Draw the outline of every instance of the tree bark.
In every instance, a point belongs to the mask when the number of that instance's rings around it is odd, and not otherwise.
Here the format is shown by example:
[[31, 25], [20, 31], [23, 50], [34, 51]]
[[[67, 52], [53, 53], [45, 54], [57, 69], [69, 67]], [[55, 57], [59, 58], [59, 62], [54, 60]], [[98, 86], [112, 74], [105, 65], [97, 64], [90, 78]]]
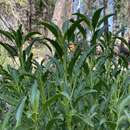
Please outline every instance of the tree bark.
[[116, 4], [116, 0], [112, 1], [114, 2], [114, 4], [113, 8], [115, 16], [114, 14], [113, 19], [113, 32], [116, 32], [117, 30], [118, 25], [117, 24], [117, 11]]
[[28, 18], [29, 22], [28, 20], [29, 30], [27, 31], [31, 32], [32, 30], [32, 0], [29, 0], [29, 20]]
[[59, 26], [59, 28], [62, 28], [63, 22], [66, 20], [64, 19], [69, 19], [71, 17], [72, 13], [72, 0], [57, 0], [54, 11], [52, 20], [55, 24]]
[[130, 40], [130, 1], [128, 1], [128, 26], [129, 38]]
[[[105, 17], [107, 14], [108, 1], [109, 0], [103, 0], [104, 10], [103, 11]], [[109, 30], [108, 20], [105, 20], [104, 24], [105, 28], [105, 32], [108, 32]]]
[[[72, 15], [72, 0], [57, 0], [56, 4], [55, 5], [54, 14], [53, 12], [52, 22], [54, 22], [61, 30], [62, 28], [62, 26], [65, 20], [70, 18]], [[51, 56], [54, 55], [55, 51], [53, 47], [50, 45], [50, 46], [52, 50], [52, 53], [54, 54], [50, 54], [50, 51], [47, 49], [46, 53], [48, 53], [46, 54]], [[53, 35], [49, 32], [48, 33], [48, 37], [53, 39]]]

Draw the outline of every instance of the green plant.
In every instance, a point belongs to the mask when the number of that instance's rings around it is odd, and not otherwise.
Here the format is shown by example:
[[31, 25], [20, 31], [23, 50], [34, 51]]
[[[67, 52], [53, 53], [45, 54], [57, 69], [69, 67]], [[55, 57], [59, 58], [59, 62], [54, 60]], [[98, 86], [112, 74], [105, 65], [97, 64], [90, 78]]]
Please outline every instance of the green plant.
[[[41, 64], [34, 60], [31, 63], [31, 68], [33, 67], [33, 71], [30, 69], [26, 69], [27, 62], [24, 60], [24, 52], [16, 41], [16, 51], [9, 46], [11, 45], [0, 43], [10, 52], [17, 52], [20, 63], [20, 69], [13, 68], [9, 66], [6, 71], [1, 65], [0, 72], [4, 79], [0, 81], [1, 85], [0, 90], [0, 99], [3, 99], [7, 103], [11, 105], [11, 112], [0, 125], [2, 130], [8, 130], [12, 129], [17, 130], [65, 130], [80, 130], [78, 129], [87, 130], [125, 130], [129, 129], [129, 99], [130, 101], [129, 92], [129, 69], [126, 74], [124, 69], [127, 69], [127, 64], [126, 60], [123, 56], [119, 56], [119, 62], [114, 61], [116, 56], [113, 49], [117, 39], [121, 40], [124, 44], [128, 45], [124, 39], [109, 32], [105, 32], [103, 24], [105, 20], [113, 15], [109, 15], [101, 18], [101, 12], [103, 7], [95, 12], [91, 20], [81, 14], [74, 14], [80, 17], [76, 20], [71, 20], [67, 26], [67, 30], [60, 30], [54, 23], [42, 22], [39, 24], [49, 29], [54, 36], [54, 39], [46, 38], [40, 38], [40, 42], [53, 45], [55, 49], [55, 56], [50, 58], [47, 64], [45, 66], [41, 61]], [[68, 47], [73, 41], [76, 45], [76, 48], [73, 52], [69, 51]], [[102, 51], [99, 56], [96, 53], [96, 47], [101, 45]], [[90, 42], [87, 38], [85, 28], [92, 34]], [[10, 39], [10, 33], [0, 31]], [[86, 23], [84, 28], [82, 22]], [[31, 53], [30, 48], [28, 53]], [[19, 31], [16, 32], [17, 36]], [[35, 33], [31, 33], [31, 35]]]
[[[20, 66], [22, 70], [29, 71], [31, 70], [31, 67], [32, 63], [31, 65], [32, 56], [33, 56], [31, 52], [31, 49], [33, 45], [38, 39], [38, 37], [33, 38], [34, 35], [38, 35], [41, 33], [35, 32], [29, 32], [28, 34], [24, 35], [22, 29], [22, 25], [20, 25], [18, 29], [16, 30], [17, 31], [13, 30], [11, 32], [0, 30], [0, 33], [8, 39], [9, 43], [5, 43], [1, 41], [0, 44], [7, 50], [11, 57], [15, 60], [15, 56], [18, 56]], [[26, 45], [29, 40], [30, 40], [29, 45]]]

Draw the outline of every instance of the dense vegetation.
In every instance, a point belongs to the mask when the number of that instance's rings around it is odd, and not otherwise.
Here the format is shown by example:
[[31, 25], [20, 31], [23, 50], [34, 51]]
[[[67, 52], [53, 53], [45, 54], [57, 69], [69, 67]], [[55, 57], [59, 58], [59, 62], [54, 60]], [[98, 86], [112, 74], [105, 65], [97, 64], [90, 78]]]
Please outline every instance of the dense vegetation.
[[[0, 130], [74, 130], [125, 130], [130, 129], [130, 107], [129, 103], [130, 99], [130, 92], [129, 87], [130, 81], [129, 77], [130, 73], [126, 56], [122, 54], [116, 54], [114, 50], [117, 39], [119, 40], [129, 48], [127, 42], [122, 38], [106, 29], [103, 23], [110, 17], [114, 15], [113, 14], [101, 17], [102, 8], [99, 8], [93, 15], [91, 20], [84, 15], [77, 13], [73, 15], [79, 17], [75, 20], [65, 21], [62, 31], [54, 23], [42, 22], [39, 23], [40, 28], [45, 27], [54, 35], [53, 39], [44, 37], [39, 32], [30, 32], [27, 34], [23, 33], [21, 25], [17, 30], [12, 30], [8, 32], [0, 29], [0, 33], [8, 39], [8, 43], [4, 42], [0, 42], [0, 43], [8, 52], [14, 62], [17, 62], [18, 66], [13, 68], [9, 65], [5, 68], [4, 66], [0, 66], [0, 97], [1, 101], [0, 110], [1, 115], [0, 124]], [[55, 55], [49, 58], [48, 62], [45, 65], [44, 60], [39, 64], [34, 58], [31, 50], [33, 45], [38, 43], [41, 43], [47, 46], [52, 51], [53, 51], [49, 44], [55, 48]], [[100, 54], [97, 54], [96, 50], [97, 46], [101, 47]], [[90, 40], [88, 40], [88, 34], [92, 34]], [[15, 60], [17, 56], [19, 60]], [[8, 106], [8, 110], [4, 109]]]

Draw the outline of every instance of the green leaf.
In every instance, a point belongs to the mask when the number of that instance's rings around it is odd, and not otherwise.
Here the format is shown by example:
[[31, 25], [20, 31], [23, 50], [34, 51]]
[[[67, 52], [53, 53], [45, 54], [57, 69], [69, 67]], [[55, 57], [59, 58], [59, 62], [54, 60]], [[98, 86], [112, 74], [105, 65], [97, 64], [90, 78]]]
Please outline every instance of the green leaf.
[[67, 92], [63, 91], [64, 92], [60, 92], [61, 95], [65, 97], [68, 101], [71, 101], [71, 98]]
[[83, 66], [85, 74], [86, 74], [86, 77], [88, 75], [90, 70], [89, 69], [88, 63], [84, 62]]
[[57, 55], [58, 55], [61, 60], [62, 60], [63, 52], [63, 51], [62, 47], [58, 44], [59, 43], [55, 41], [48, 38], [43, 38], [48, 41], [55, 47]]
[[90, 55], [96, 47], [96, 45], [91, 46], [90, 48], [88, 48], [84, 51], [77, 64], [78, 64], [78, 69], [81, 69], [81, 66], [82, 68], [85, 62], [86, 62], [86, 58], [90, 56]]
[[27, 46], [25, 50], [24, 50], [26, 55], [29, 56], [31, 52], [31, 50], [34, 44], [35, 43], [40, 39], [38, 38], [39, 39], [36, 38], [34, 39], [33, 39], [31, 43]]
[[64, 22], [62, 28], [62, 29], [64, 33], [68, 30], [70, 21], [68, 20]]
[[129, 114], [127, 110], [124, 110], [124, 112], [128, 119], [128, 120], [130, 124], [130, 112]]
[[129, 105], [130, 100], [130, 96], [129, 95], [125, 98], [124, 98], [118, 106], [118, 109], [120, 113], [122, 112], [127, 105]]
[[117, 36], [114, 37], [117, 39], [118, 39], [128, 47], [128, 43], [124, 38]]
[[16, 128], [21, 124], [22, 116], [24, 109], [25, 104], [27, 97], [25, 96], [22, 100], [16, 112], [15, 119], [16, 117]]
[[85, 97], [89, 94], [92, 94], [98, 92], [95, 90], [89, 90], [89, 91], [85, 93], [80, 95], [81, 96], [76, 97], [76, 99], [74, 103], [76, 105], [81, 99]]
[[[82, 34], [84, 39], [86, 39], [86, 32], [84, 27], [80, 24], [78, 24], [77, 27], [78, 28], [80, 33]], [[71, 20], [72, 23], [75, 23], [75, 21]]]
[[16, 48], [6, 43], [4, 43], [0, 42], [0, 46], [1, 44], [7, 51], [12, 58], [14, 58], [14, 56], [18, 56], [18, 53]]
[[52, 118], [52, 119], [48, 121], [46, 128], [46, 130], [50, 130], [54, 127], [52, 126], [59, 121], [63, 121], [58, 117], [54, 117], [56, 118]]
[[72, 15], [76, 15], [80, 18], [83, 19], [83, 20], [86, 24], [89, 29], [91, 30], [92, 28], [91, 22], [89, 18], [86, 16], [80, 13], [75, 13]]
[[56, 37], [57, 41], [61, 44], [63, 37], [62, 33], [58, 26], [51, 22], [50, 23], [43, 21], [45, 22], [41, 22], [38, 24], [43, 25], [47, 28], [48, 28], [51, 33]]
[[112, 16], [116, 14], [110, 14], [108, 15], [107, 15], [100, 19], [98, 23], [97, 27], [101, 27], [99, 26], [104, 23], [106, 21]]
[[13, 31], [15, 43], [18, 48], [21, 48], [24, 42], [23, 43], [23, 38], [22, 25], [20, 25], [18, 29], [16, 30], [18, 31]]
[[115, 34], [118, 35], [121, 33], [126, 31], [127, 29], [125, 25], [124, 27], [123, 27], [116, 32]]
[[56, 102], [59, 97], [61, 97], [61, 94], [57, 94], [54, 96], [49, 98], [45, 103], [44, 105], [43, 103], [43, 109], [46, 110], [51, 104]]
[[69, 42], [71, 38], [74, 34], [75, 30], [79, 25], [80, 27], [80, 23], [84, 20], [82, 19], [80, 19], [74, 22], [73, 23], [69, 28], [67, 31], [66, 33], [65, 31], [64, 38], [65, 40], [67, 38]]
[[81, 114], [75, 113], [77, 114], [75, 114], [72, 116], [78, 119], [84, 123], [89, 126], [94, 127], [94, 125], [92, 121], [91, 122], [91, 118], [90, 120], [88, 116], [88, 118]]
[[21, 124], [23, 125], [16, 127], [18, 128], [12, 129], [15, 130], [34, 130], [35, 128], [33, 125], [29, 126], [28, 126], [24, 124]]
[[92, 37], [91, 43], [94, 44], [96, 44], [98, 39], [102, 36], [103, 33], [105, 28], [103, 26], [102, 28], [95, 31]]
[[37, 38], [33, 38], [30, 44], [27, 46], [25, 50], [24, 50], [26, 55], [29, 56], [31, 54], [31, 50], [34, 44], [38, 42], [43, 44], [47, 46], [51, 53], [52, 53], [52, 50], [50, 46], [45, 42], [44, 43], [44, 39], [43, 38], [35, 37]]
[[[10, 113], [9, 112], [5, 114], [4, 119], [2, 122], [2, 125], [0, 126], [0, 130], [7, 130], [8, 128], [9, 123]], [[1, 125], [1, 121], [0, 123]]]
[[30, 99], [32, 109], [34, 114], [37, 114], [38, 113], [39, 103], [40, 95], [40, 91], [38, 89], [38, 85], [36, 79], [34, 83], [32, 86], [31, 94]]
[[41, 33], [37, 32], [30, 32], [25, 36], [24, 41], [25, 42], [31, 38], [35, 35], [41, 35]]
[[13, 42], [14, 36], [13, 37], [12, 33], [8, 32], [9, 31], [0, 30], [0, 34], [2, 34], [11, 41]]
[[101, 9], [96, 10], [92, 18], [92, 25], [94, 30], [95, 30], [101, 15], [101, 13], [104, 8], [99, 8]]
[[30, 56], [29, 55], [25, 63], [25, 70], [28, 72], [32, 70], [32, 65], [33, 53], [31, 53]]
[[25, 117], [21, 123], [17, 128], [13, 129], [14, 130], [34, 130], [36, 125], [35, 124], [32, 120], [33, 119], [27, 118]]
[[73, 69], [76, 62], [81, 53], [80, 47], [78, 46], [71, 61], [70, 62], [68, 68], [68, 72], [71, 77], [73, 70]]

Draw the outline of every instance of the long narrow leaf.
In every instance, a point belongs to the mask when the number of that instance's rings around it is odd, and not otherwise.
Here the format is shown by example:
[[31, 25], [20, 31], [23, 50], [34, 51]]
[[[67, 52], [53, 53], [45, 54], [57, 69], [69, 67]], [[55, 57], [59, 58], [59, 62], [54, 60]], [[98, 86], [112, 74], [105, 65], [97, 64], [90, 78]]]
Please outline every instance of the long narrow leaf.
[[108, 15], [107, 15], [100, 19], [98, 23], [97, 27], [101, 27], [99, 26], [104, 23], [106, 21], [111, 17], [116, 14], [110, 14]]
[[6, 43], [4, 43], [0, 42], [0, 46], [1, 44], [7, 51], [12, 58], [14, 58], [14, 56], [18, 56], [18, 53], [16, 48]]
[[76, 61], [80, 55], [81, 53], [80, 47], [77, 47], [77, 48], [71, 61], [69, 64], [68, 68], [68, 72], [71, 77], [73, 70], [73, 69], [76, 62]]
[[96, 27], [100, 18], [101, 14], [101, 13], [104, 8], [99, 8], [101, 9], [96, 10], [92, 18], [92, 24], [94, 31]]
[[76, 21], [75, 21], [70, 27], [67, 31], [64, 36], [64, 40], [65, 39], [67, 38], [69, 42], [71, 38], [75, 31], [75, 30], [84, 19], [80, 19]]
[[92, 27], [90, 19], [86, 16], [80, 13], [75, 13], [72, 15], [76, 15], [80, 18], [83, 19], [87, 26], [91, 31]]
[[[78, 24], [77, 27], [78, 28], [80, 33], [82, 34], [84, 39], [86, 39], [86, 32], [84, 27], [80, 24]], [[72, 23], [76, 22], [72, 20], [71, 20]]]
[[4, 35], [4, 36], [13, 42], [14, 37], [13, 37], [12, 33], [11, 33], [7, 31], [0, 30], [0, 34]]
[[30, 32], [25, 36], [24, 41], [25, 42], [31, 38], [36, 35], [41, 35], [41, 33], [37, 32]]
[[46, 110], [47, 110], [47, 109], [51, 104], [56, 102], [59, 97], [61, 97], [61, 94], [56, 94], [56, 95], [48, 99], [44, 105], [43, 103], [43, 107], [45, 107], [42, 109]]
[[43, 38], [48, 41], [53, 45], [56, 50], [56, 52], [58, 55], [61, 60], [63, 55], [63, 51], [62, 47], [58, 44], [59, 43], [55, 41], [48, 38]]
[[63, 38], [61, 30], [58, 28], [58, 26], [53, 23], [50, 22], [50, 23], [43, 21], [45, 22], [41, 22], [38, 24], [43, 25], [48, 29], [49, 29], [49, 30], [56, 38], [59, 42], [60, 43], [61, 42]]
[[86, 118], [84, 115], [80, 114], [75, 114], [72, 116], [78, 119], [84, 123], [89, 126], [94, 127], [94, 125], [92, 121], [90, 121], [92, 120], [88, 118], [90, 117]]
[[21, 124], [22, 116], [24, 110], [25, 102], [27, 98], [26, 95], [21, 102], [18, 108], [15, 116], [16, 120], [16, 128]]

